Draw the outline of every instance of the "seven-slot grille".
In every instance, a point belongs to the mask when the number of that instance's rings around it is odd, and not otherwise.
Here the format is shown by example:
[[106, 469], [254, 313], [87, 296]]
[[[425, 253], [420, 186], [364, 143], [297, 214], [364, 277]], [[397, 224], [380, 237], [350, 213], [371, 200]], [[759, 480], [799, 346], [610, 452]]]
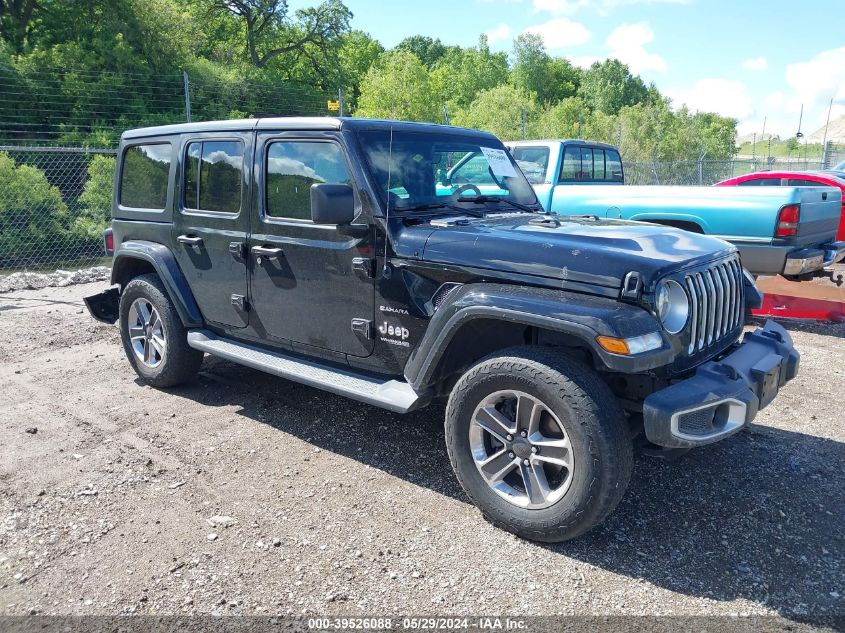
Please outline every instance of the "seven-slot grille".
[[738, 256], [733, 256], [714, 265], [707, 269], [691, 272], [684, 276], [684, 284], [690, 298], [690, 341], [688, 350], [689, 354], [697, 353], [718, 342], [742, 323], [744, 312], [742, 268]]

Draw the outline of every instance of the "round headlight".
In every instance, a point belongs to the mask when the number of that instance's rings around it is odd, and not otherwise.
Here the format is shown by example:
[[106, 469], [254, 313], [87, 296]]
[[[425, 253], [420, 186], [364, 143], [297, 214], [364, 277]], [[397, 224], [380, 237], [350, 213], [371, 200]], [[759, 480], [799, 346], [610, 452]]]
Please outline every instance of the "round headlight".
[[658, 316], [664, 328], [671, 334], [677, 334], [682, 331], [687, 322], [689, 314], [689, 303], [686, 293], [678, 282], [670, 280], [659, 283], [656, 293], [656, 307]]

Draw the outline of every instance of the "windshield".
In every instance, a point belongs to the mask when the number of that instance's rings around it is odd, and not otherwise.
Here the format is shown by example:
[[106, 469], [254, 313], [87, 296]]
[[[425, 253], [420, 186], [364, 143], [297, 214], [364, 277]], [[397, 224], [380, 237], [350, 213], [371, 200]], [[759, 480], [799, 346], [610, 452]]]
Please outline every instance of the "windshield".
[[382, 202], [386, 204], [389, 197], [391, 208], [400, 211], [441, 204], [477, 210], [478, 204], [468, 199], [478, 197], [485, 202], [496, 201], [495, 197], [521, 205], [536, 205], [537, 200], [532, 188], [503, 146], [496, 141], [445, 133], [394, 131], [386, 130], [367, 130], [359, 133], [362, 148], [369, 168], [377, 184]]

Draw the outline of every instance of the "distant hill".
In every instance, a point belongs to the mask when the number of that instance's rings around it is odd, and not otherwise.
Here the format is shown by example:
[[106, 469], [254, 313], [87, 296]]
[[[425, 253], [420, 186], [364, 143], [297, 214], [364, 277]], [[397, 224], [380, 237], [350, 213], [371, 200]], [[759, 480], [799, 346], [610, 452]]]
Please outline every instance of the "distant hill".
[[[742, 135], [738, 135], [736, 140], [736, 144], [740, 146], [747, 143], [752, 143], [755, 137], [753, 133]], [[767, 133], [764, 137], [757, 133], [756, 142], [760, 143], [766, 141], [770, 138], [774, 141], [779, 141], [780, 137], [775, 134], [769, 134]]]
[[[827, 130], [827, 140], [838, 144], [845, 143], [845, 115], [830, 121]], [[808, 136], [809, 141], [821, 143], [825, 137], [825, 126], [823, 126]]]

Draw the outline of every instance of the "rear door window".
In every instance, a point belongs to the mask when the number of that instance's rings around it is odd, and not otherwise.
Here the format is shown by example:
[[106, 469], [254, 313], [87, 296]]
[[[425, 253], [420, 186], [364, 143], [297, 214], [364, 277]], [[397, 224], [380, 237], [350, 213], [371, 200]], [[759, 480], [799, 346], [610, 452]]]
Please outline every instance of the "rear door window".
[[238, 213], [241, 207], [243, 178], [243, 157], [244, 149], [242, 141], [204, 141], [189, 143], [186, 152], [184, 183], [184, 206], [188, 209], [224, 213]]
[[123, 156], [119, 197], [120, 205], [129, 208], [152, 210], [164, 210], [167, 203], [167, 197], [172, 147], [170, 143], [157, 143], [153, 144], [131, 146], [126, 149]]
[[793, 178], [787, 180], [787, 186], [800, 186], [815, 187], [819, 187], [830, 186], [820, 182], [814, 180]]

